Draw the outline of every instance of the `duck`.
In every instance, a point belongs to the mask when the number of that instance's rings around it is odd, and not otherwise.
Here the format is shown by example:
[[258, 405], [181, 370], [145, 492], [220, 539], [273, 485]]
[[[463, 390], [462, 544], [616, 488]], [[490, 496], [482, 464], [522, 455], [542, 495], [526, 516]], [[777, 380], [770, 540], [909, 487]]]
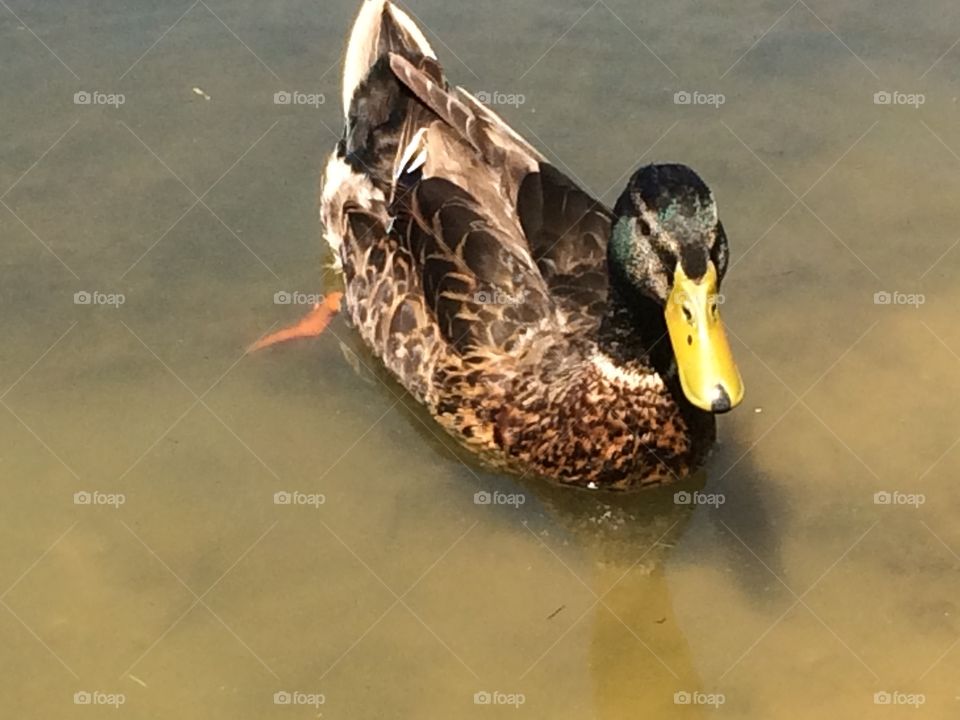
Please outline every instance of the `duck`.
[[701, 467], [716, 437], [716, 416], [734, 408], [743, 400], [743, 383], [719, 314], [720, 287], [728, 266], [728, 243], [712, 191], [695, 171], [683, 164], [651, 164], [636, 170], [611, 210], [580, 187], [472, 93], [450, 83], [425, 34], [405, 11], [387, 0], [364, 0], [347, 43], [342, 76], [343, 132], [326, 163], [320, 190], [320, 219], [343, 286], [280, 340], [317, 334], [339, 309], [386, 370], [427, 410], [434, 420], [486, 466], [511, 474], [589, 490], [630, 491], [680, 481]]

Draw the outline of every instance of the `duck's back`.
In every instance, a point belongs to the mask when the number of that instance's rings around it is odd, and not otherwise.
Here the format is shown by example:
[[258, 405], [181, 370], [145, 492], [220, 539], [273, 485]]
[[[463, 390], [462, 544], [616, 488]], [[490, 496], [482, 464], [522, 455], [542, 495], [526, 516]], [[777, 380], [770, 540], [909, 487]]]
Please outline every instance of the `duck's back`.
[[437, 378], [438, 365], [495, 366], [507, 373], [512, 363], [537, 362], [551, 343], [595, 325], [606, 296], [605, 247], [609, 218], [608, 211], [569, 181], [493, 113], [465, 91], [448, 86], [431, 47], [406, 14], [383, 0], [366, 0], [355, 25], [346, 53], [344, 79], [345, 131], [326, 168], [320, 208], [327, 238], [344, 273], [346, 310], [367, 343], [418, 399], [439, 403], [447, 377]]

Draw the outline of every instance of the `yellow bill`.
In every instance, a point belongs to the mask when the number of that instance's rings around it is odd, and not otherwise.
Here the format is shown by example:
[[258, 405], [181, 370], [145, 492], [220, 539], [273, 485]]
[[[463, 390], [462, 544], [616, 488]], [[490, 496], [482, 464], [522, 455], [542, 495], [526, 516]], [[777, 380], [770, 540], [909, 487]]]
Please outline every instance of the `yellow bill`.
[[730, 411], [742, 401], [744, 390], [741, 376], [735, 363], [718, 310], [717, 279], [716, 266], [710, 261], [705, 275], [698, 281], [693, 281], [686, 276], [680, 263], [676, 267], [673, 289], [666, 303], [665, 315], [668, 332], [676, 358], [681, 386], [685, 395], [694, 406], [715, 413]]

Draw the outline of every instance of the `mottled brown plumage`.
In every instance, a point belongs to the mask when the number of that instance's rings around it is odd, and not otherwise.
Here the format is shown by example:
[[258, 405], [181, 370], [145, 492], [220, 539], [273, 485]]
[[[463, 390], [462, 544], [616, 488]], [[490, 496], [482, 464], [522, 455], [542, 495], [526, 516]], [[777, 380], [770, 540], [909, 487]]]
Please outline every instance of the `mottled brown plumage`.
[[626, 490], [668, 482], [684, 476], [701, 463], [714, 438], [714, 417], [686, 403], [671, 366], [669, 343], [663, 339], [662, 310], [625, 294], [611, 279], [607, 249], [614, 215], [548, 162], [489, 109], [464, 90], [449, 86], [429, 46], [404, 13], [382, 0], [366, 0], [348, 49], [345, 96], [350, 98], [343, 137], [328, 162], [320, 207], [326, 234], [343, 271], [347, 315], [364, 340], [402, 384], [452, 435], [492, 466], [573, 486]]

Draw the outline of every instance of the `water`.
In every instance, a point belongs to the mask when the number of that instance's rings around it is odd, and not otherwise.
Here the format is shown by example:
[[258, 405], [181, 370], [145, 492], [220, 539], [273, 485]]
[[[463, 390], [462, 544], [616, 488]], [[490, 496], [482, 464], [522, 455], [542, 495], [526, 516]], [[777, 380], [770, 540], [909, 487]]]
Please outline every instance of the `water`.
[[[681, 490], [717, 496], [722, 505], [676, 506], [672, 489], [621, 499], [557, 491], [484, 472], [469, 462], [374, 364], [341, 320], [321, 339], [244, 358], [245, 345], [303, 310], [272, 302], [277, 291], [312, 293], [333, 288], [316, 222], [315, 195], [320, 162], [339, 130], [338, 61], [355, 2], [111, 3], [10, 0], [0, 11], [0, 234], [2, 505], [0, 512], [0, 704], [8, 717], [251, 718], [313, 716], [352, 718], [885, 717], [892, 712], [953, 718], [959, 693], [957, 501], [960, 335], [955, 319], [960, 135], [956, 119], [960, 8], [942, 0], [906, 7], [885, 2], [745, 2], [734, 8], [693, 3], [560, 2], [538, 9], [511, 4], [419, 2], [414, 6], [454, 80], [514, 104], [497, 107], [517, 128], [608, 202], [640, 162], [678, 160], [694, 165], [716, 191], [735, 263], [725, 286], [725, 314], [749, 393], [742, 407], [722, 420], [720, 445], [704, 472]], [[286, 491], [324, 494], [321, 507], [274, 505], [273, 494]], [[273, 702], [281, 691], [323, 695], [324, 704], [293, 709]], [[475, 504], [474, 492], [494, 490], [526, 499], [520, 507]], [[120, 107], [74, 104], [78, 91], [124, 94]], [[326, 94], [323, 105], [275, 105], [278, 91]], [[874, 104], [877, 91], [924, 95], [922, 106]], [[120, 307], [73, 304], [80, 291], [125, 296]], [[81, 491], [123, 495], [120, 507], [73, 504]], [[877, 292], [922, 295], [923, 305], [874, 304]], [[94, 701], [124, 704], [75, 707], [74, 692], [101, 692]], [[522, 705], [493, 707], [473, 702], [484, 691]], [[877, 492], [900, 493], [899, 504], [876, 504]], [[695, 104], [674, 104], [676, 92], [698, 93]]]

